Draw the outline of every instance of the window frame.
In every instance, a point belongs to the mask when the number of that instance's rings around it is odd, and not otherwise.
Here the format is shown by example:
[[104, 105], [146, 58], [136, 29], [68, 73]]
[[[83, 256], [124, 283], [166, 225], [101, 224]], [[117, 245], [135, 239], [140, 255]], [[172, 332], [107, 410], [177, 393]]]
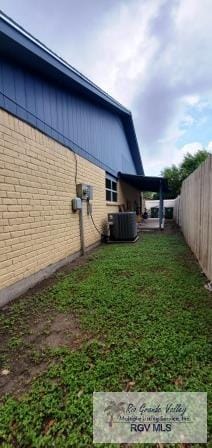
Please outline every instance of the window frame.
[[[106, 202], [112, 202], [117, 203], [118, 201], [118, 179], [106, 173], [105, 180], [105, 192]], [[108, 196], [109, 194], [109, 198]]]

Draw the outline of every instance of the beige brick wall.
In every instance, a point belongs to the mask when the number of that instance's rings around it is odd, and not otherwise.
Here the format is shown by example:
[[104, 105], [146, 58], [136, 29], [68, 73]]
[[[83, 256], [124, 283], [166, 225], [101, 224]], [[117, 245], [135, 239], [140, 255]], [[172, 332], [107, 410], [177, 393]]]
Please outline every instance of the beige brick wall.
[[[73, 152], [29, 125], [0, 109], [0, 289], [10, 285], [37, 272], [51, 264], [79, 251], [80, 247], [79, 214], [72, 212], [71, 201], [76, 195], [75, 178], [77, 157], [77, 183], [85, 183], [93, 185], [94, 189], [93, 210], [93, 215], [96, 225], [100, 229], [109, 212], [118, 211], [118, 205], [107, 204], [105, 200], [105, 171], [79, 156], [75, 156]], [[99, 240], [100, 236], [93, 226], [90, 216], [87, 215], [86, 205], [84, 202], [85, 242], [86, 248]], [[125, 201], [124, 194], [120, 186], [119, 191], [120, 204]]]

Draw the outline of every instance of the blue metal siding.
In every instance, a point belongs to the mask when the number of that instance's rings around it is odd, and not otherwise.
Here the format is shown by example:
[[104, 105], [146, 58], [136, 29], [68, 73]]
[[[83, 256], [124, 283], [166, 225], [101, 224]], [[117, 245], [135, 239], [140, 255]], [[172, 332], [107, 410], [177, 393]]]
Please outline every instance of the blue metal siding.
[[64, 89], [58, 85], [49, 83], [44, 79], [20, 68], [7, 61], [2, 61], [0, 73], [0, 90], [6, 96], [0, 95], [0, 106], [6, 109], [39, 129], [74, 150], [79, 154], [115, 175], [120, 171], [125, 171], [132, 174], [136, 174], [136, 170], [132, 157], [121, 118], [116, 114], [84, 98]]

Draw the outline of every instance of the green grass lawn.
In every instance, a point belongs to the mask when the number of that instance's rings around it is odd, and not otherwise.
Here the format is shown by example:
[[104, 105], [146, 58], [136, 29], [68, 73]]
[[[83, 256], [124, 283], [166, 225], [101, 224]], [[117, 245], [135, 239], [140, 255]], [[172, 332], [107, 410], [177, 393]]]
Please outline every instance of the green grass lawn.
[[[14, 447], [92, 447], [92, 391], [120, 391], [125, 390], [129, 382], [133, 382], [132, 391], [208, 391], [210, 365], [209, 364], [209, 345], [207, 340], [211, 318], [209, 311], [211, 295], [203, 286], [206, 281], [183, 239], [180, 233], [172, 234], [157, 233], [144, 235], [137, 244], [104, 246], [90, 256], [86, 264], [67, 274], [58, 274], [53, 284], [47, 289], [27, 298], [13, 303], [6, 312], [1, 312], [0, 329], [3, 335], [7, 334], [5, 349], [1, 354], [2, 366], [11, 369], [12, 358], [18, 357], [26, 347], [27, 353], [37, 362], [48, 360], [48, 368], [32, 381], [26, 391], [19, 396], [5, 395], [0, 408], [0, 446], [5, 448]], [[38, 314], [50, 318], [52, 314], [72, 312], [79, 320], [81, 332], [89, 335], [88, 341], [85, 336], [82, 343], [78, 348], [61, 347], [42, 351], [24, 342], [26, 334], [30, 333], [30, 325]]]

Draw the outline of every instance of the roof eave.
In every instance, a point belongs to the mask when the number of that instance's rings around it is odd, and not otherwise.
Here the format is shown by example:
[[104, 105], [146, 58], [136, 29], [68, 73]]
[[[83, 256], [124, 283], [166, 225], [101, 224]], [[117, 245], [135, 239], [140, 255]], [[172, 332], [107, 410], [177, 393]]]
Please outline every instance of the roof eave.
[[44, 61], [49, 65], [53, 67], [64, 75], [69, 78], [75, 83], [101, 99], [115, 108], [116, 110], [125, 114], [131, 114], [130, 111], [91, 81], [60, 57], [49, 49], [39, 41], [32, 36], [17, 24], [8, 17], [6, 16], [0, 11], [0, 33], [6, 36], [26, 50], [29, 54], [30, 52], [35, 58], [35, 56]]
[[[84, 94], [92, 100], [100, 103], [111, 110], [111, 111], [120, 115], [123, 121], [127, 138], [137, 173], [138, 174], [144, 174], [139, 148], [135, 131], [131, 112], [79, 72], [50, 50], [44, 45], [32, 36], [12, 20], [0, 11], [0, 32], [1, 38], [0, 51], [4, 45], [7, 47], [7, 56], [9, 52], [16, 54], [19, 59], [22, 57], [22, 62], [33, 67], [47, 76], [51, 77], [69, 87], [76, 89], [79, 93]], [[19, 49], [20, 55], [18, 54]]]
[[163, 177], [152, 176], [136, 175], [129, 174], [127, 173], [119, 172], [119, 178], [132, 186], [137, 189], [141, 191], [148, 191], [155, 192], [159, 191], [162, 186], [163, 192], [169, 192], [167, 179]]

